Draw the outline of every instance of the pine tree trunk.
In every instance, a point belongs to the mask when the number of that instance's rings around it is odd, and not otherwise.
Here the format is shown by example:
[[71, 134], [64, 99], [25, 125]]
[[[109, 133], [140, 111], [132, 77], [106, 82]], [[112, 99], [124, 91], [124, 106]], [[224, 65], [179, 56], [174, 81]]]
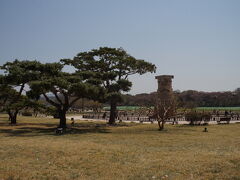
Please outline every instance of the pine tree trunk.
[[15, 125], [17, 122], [17, 117], [18, 111], [14, 111], [16, 112], [8, 112], [9, 117], [10, 121], [10, 124]]
[[67, 125], [66, 127], [66, 111], [62, 110], [60, 111], [59, 112], [59, 116], [60, 120], [59, 127], [60, 128], [66, 129]]
[[117, 103], [113, 101], [111, 101], [110, 104], [111, 104], [110, 113], [110, 118], [108, 123], [111, 124], [115, 124], [116, 112], [117, 107]]

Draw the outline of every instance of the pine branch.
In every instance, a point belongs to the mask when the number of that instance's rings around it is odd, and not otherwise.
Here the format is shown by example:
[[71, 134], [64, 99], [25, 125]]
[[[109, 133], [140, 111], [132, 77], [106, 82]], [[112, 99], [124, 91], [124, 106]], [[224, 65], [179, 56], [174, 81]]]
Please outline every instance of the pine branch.
[[55, 102], [50, 99], [49, 98], [44, 92], [43, 95], [45, 97], [46, 101], [50, 103], [52, 105], [56, 107], [60, 107], [60, 104], [55, 103]]

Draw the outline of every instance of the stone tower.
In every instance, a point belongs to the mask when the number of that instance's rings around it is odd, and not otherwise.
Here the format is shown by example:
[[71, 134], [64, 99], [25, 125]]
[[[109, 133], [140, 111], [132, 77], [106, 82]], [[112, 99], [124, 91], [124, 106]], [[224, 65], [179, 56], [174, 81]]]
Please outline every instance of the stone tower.
[[158, 88], [157, 92], [158, 96], [158, 100], [165, 103], [166, 104], [170, 104], [172, 102], [173, 98], [172, 80], [175, 77], [172, 75], [160, 75], [155, 77], [158, 81]]

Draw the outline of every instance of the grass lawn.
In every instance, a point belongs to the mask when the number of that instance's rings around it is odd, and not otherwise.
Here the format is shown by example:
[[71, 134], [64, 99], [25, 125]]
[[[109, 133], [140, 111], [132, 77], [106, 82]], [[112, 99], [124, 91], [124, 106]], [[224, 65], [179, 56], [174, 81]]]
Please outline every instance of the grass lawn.
[[54, 130], [59, 121], [53, 119], [26, 117], [19, 117], [18, 126], [9, 126], [7, 120], [6, 116], [0, 115], [0, 180], [5, 179], [92, 179], [179, 179], [240, 179], [240, 124], [216, 125], [208, 125], [209, 132], [202, 132], [203, 126], [194, 127], [183, 125], [167, 125], [165, 131], [161, 132], [157, 130], [157, 125], [153, 124], [122, 124], [116, 127], [110, 127], [98, 122], [76, 122], [76, 127], [68, 132], [64, 135], [55, 135]]

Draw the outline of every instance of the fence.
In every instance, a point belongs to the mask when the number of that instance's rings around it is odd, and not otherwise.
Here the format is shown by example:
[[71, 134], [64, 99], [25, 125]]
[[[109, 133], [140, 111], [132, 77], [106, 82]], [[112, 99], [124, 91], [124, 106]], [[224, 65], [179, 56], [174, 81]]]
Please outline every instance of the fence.
[[[123, 115], [117, 116], [116, 120], [123, 121], [130, 121], [135, 122], [133, 121], [144, 122], [151, 122], [158, 121], [154, 118], [153, 118], [146, 116], [139, 116], [134, 114], [128, 115], [130, 114], [127, 114]], [[97, 114], [87, 114], [83, 115], [83, 118], [88, 119], [94, 119], [105, 120], [109, 119], [110, 114], [99, 113]], [[186, 121], [186, 119], [184, 115], [180, 115], [182, 116], [177, 116], [170, 118], [167, 119], [166, 122], [173, 122]], [[224, 114], [219, 114], [221, 115], [211, 115], [211, 119], [210, 117], [209, 121], [215, 121], [217, 122], [221, 120], [221, 119], [226, 117]], [[239, 113], [234, 115], [230, 115], [226, 116], [230, 118], [230, 121], [240, 121]]]

